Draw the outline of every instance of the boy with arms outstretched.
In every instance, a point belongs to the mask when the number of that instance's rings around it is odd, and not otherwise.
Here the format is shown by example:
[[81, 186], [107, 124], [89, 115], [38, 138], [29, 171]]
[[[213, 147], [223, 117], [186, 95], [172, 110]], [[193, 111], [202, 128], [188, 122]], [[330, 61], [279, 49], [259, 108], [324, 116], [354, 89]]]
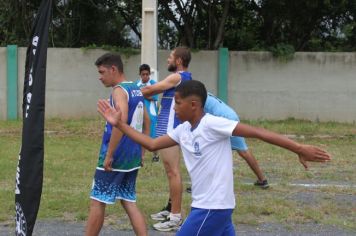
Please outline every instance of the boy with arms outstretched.
[[235, 204], [233, 177], [233, 167], [230, 137], [237, 136], [257, 138], [261, 140], [287, 149], [297, 154], [302, 165], [307, 168], [307, 162], [325, 162], [330, 160], [330, 154], [314, 146], [300, 144], [281, 135], [263, 129], [257, 128], [234, 121], [204, 113], [203, 109], [207, 95], [205, 87], [201, 82], [192, 80], [183, 83], [176, 88], [175, 97], [175, 111], [180, 120], [184, 122], [166, 135], [153, 139], [134, 130], [121, 120], [121, 111], [111, 108], [105, 100], [99, 100], [98, 105], [98, 110], [105, 119], [134, 140], [149, 150], [156, 150], [177, 145], [181, 147], [185, 164], [192, 182], [192, 197], [191, 212], [177, 233], [178, 236], [195, 235], [213, 236], [226, 235], [236, 235], [232, 221], [232, 214]]

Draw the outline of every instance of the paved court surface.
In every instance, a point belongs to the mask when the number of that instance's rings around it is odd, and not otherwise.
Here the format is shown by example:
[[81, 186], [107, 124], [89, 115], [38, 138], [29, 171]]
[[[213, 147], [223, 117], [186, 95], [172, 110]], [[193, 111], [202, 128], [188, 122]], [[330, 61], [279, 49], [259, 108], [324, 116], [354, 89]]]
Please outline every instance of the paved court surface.
[[[339, 236], [352, 236], [356, 235], [356, 231], [352, 231], [332, 226], [328, 226], [310, 223], [312, 224], [294, 225], [289, 225], [288, 227], [280, 224], [264, 224], [256, 226], [246, 225], [238, 225], [236, 228], [236, 232], [238, 236], [282, 236], [286, 235], [291, 236], [309, 236], [313, 235], [332, 236], [336, 235]], [[83, 236], [85, 222], [65, 222], [53, 220], [39, 220], [36, 224], [33, 236]], [[105, 226], [102, 230], [100, 236], [131, 236], [135, 234], [131, 231], [124, 231], [115, 229], [113, 226]], [[0, 236], [7, 236], [14, 235], [14, 225], [10, 225], [0, 224]], [[176, 234], [172, 233], [163, 233], [149, 229], [149, 236], [172, 236]]]

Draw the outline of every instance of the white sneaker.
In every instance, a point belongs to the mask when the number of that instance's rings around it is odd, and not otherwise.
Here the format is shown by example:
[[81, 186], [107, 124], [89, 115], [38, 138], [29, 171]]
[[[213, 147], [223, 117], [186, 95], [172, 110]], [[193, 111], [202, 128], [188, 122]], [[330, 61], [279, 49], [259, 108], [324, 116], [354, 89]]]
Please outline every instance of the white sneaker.
[[167, 232], [170, 231], [175, 231], [179, 230], [180, 227], [182, 223], [182, 219], [181, 218], [173, 219], [172, 220], [168, 217], [165, 221], [158, 223], [154, 224], [153, 227], [155, 229], [159, 231]]
[[164, 209], [161, 209], [163, 210], [157, 213], [153, 214], [150, 215], [153, 220], [162, 221], [166, 220], [168, 217], [170, 213], [170, 212]]

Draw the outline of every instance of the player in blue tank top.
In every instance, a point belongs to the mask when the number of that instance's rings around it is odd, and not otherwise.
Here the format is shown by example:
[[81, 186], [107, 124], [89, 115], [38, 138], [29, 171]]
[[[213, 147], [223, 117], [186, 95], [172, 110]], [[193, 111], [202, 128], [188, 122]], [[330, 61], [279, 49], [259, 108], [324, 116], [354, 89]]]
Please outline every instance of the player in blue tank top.
[[[95, 173], [90, 196], [91, 200], [89, 215], [86, 227], [86, 235], [98, 235], [103, 224], [106, 204], [114, 204], [118, 199], [130, 218], [134, 230], [137, 235], [147, 235], [145, 220], [136, 204], [136, 181], [137, 175], [142, 163], [142, 151], [141, 146], [117, 129], [106, 123], [103, 135], [97, 166]], [[123, 70], [123, 66], [121, 58], [118, 54], [107, 53], [97, 59], [96, 64], [100, 76], [100, 80], [105, 87], [112, 87], [110, 99], [110, 106], [123, 110], [122, 118], [126, 123], [136, 130], [140, 132], [144, 129], [146, 134], [149, 134], [149, 122], [147, 114], [144, 108], [144, 98], [140, 89], [134, 82], [127, 82]]]
[[[246, 161], [249, 166], [254, 172], [258, 179], [255, 183], [255, 185], [264, 188], [269, 188], [267, 180], [263, 174], [263, 173], [251, 151], [248, 150], [248, 147], [243, 137], [234, 136], [230, 138], [231, 144], [232, 149], [237, 151], [240, 156]], [[215, 116], [222, 117], [226, 118], [230, 120], [240, 121], [239, 117], [235, 111], [225, 103], [209, 92], [207, 98], [204, 108], [204, 112], [209, 113]]]
[[[123, 135], [120, 140], [112, 155], [113, 159], [111, 165], [112, 171], [124, 171], [126, 172], [140, 168], [142, 163], [142, 154], [141, 145], [140, 145], [133, 141], [125, 135]], [[122, 82], [112, 88], [114, 89], [118, 87], [124, 90], [127, 95], [128, 99], [128, 108], [127, 123], [137, 130], [142, 132], [144, 107], [143, 102], [143, 96], [140, 90], [135, 83], [131, 82]], [[106, 123], [101, 145], [97, 170], [104, 170], [104, 163], [107, 153], [112, 132], [112, 127], [110, 124]], [[114, 101], [111, 94], [110, 99], [110, 104], [115, 107]]]
[[[156, 134], [157, 137], [162, 136], [173, 130], [181, 122], [176, 115], [174, 109], [175, 102], [174, 97], [175, 90], [178, 85], [192, 79], [191, 74], [188, 70], [188, 68], [191, 58], [191, 54], [189, 48], [185, 47], [176, 47], [170, 54], [167, 60], [168, 66], [168, 71], [173, 72], [169, 76], [153, 85], [142, 88], [142, 91], [145, 97], [149, 97], [155, 94], [163, 93], [160, 106], [160, 110], [157, 121]], [[153, 227], [158, 230], [163, 231], [167, 231], [176, 230], [180, 225], [182, 221], [181, 211], [182, 191], [182, 184], [180, 172], [180, 150], [178, 146], [175, 146], [160, 150], [160, 156], [162, 160], [168, 177], [171, 203], [169, 202], [165, 208], [167, 209], [156, 214], [152, 214], [150, 218], [157, 220], [165, 220], [168, 215], [169, 220], [165, 222], [154, 224]]]
[[[173, 129], [182, 122], [179, 119], [176, 115], [174, 109], [174, 99], [175, 87], [173, 87], [163, 92], [161, 103], [161, 108], [157, 123], [156, 137], [158, 137], [164, 135], [169, 131]], [[178, 71], [180, 72], [175, 72], [179, 74], [181, 79], [178, 85], [181, 83], [192, 79], [191, 74], [190, 72], [184, 71]]]

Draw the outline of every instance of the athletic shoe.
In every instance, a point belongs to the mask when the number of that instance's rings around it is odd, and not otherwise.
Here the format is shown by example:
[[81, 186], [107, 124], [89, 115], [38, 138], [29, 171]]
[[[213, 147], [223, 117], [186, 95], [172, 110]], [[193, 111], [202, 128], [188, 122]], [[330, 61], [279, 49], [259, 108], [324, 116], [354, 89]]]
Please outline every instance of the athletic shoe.
[[182, 223], [182, 219], [181, 218], [173, 219], [172, 220], [168, 217], [167, 219], [159, 223], [154, 224], [153, 227], [155, 230], [165, 232], [171, 231], [175, 231], [179, 230], [180, 227]]
[[258, 180], [254, 183], [254, 185], [263, 189], [265, 189], [269, 188], [269, 185], [266, 179], [262, 181], [262, 182]]
[[158, 162], [159, 160], [159, 156], [156, 154], [154, 154], [152, 158], [152, 162]]
[[167, 219], [170, 213], [170, 211], [168, 211], [166, 207], [164, 208], [159, 212], [154, 214], [149, 215], [151, 216], [151, 219], [158, 221], [163, 221]]
[[187, 187], [186, 190], [187, 193], [191, 193], [192, 191], [191, 187]]

